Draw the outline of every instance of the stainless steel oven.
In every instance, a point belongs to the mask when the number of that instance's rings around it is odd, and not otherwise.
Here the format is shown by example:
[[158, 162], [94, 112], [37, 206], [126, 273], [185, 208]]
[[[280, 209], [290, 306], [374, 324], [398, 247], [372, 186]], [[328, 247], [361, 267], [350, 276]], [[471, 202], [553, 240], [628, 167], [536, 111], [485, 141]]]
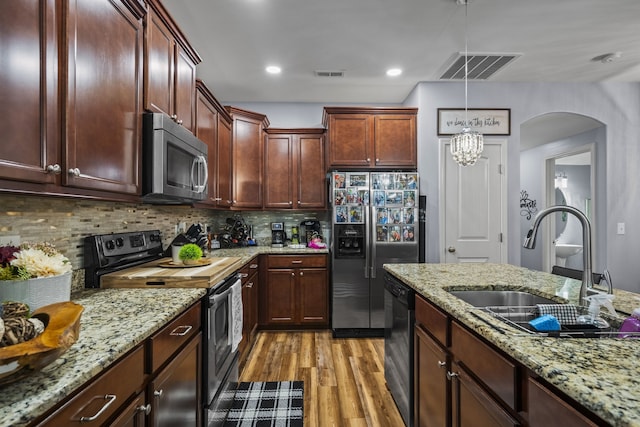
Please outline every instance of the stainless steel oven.
[[238, 328], [238, 322], [241, 322], [242, 313], [234, 312], [234, 291], [241, 290], [241, 282], [236, 273], [213, 288], [208, 297], [208, 306], [205, 311], [207, 328], [204, 347], [208, 353], [206, 371], [202, 373], [206, 382], [205, 393], [207, 406], [211, 405], [225, 382], [237, 382], [238, 374], [238, 352], [234, 342], [234, 327]]

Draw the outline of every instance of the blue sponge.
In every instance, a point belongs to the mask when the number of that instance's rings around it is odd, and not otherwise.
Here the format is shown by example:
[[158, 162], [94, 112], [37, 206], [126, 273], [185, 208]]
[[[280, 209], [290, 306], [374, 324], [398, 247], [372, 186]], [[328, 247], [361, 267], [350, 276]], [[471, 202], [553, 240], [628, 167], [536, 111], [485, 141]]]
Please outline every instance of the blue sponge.
[[548, 314], [541, 316], [530, 321], [529, 324], [531, 326], [535, 329], [539, 331], [556, 331], [560, 330], [560, 324], [557, 318], [551, 315]]

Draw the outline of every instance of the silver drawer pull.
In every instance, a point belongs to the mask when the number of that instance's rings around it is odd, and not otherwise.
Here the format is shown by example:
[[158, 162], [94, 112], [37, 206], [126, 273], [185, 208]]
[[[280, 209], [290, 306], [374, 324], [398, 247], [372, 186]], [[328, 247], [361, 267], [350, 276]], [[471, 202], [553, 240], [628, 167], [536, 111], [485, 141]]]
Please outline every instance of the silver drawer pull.
[[106, 401], [104, 405], [102, 407], [97, 413], [92, 416], [88, 417], [82, 417], [80, 418], [80, 422], [84, 423], [85, 422], [91, 422], [95, 420], [103, 414], [107, 409], [116, 399], [116, 395], [112, 395], [108, 394], [103, 397]]
[[136, 411], [145, 413], [145, 415], [149, 415], [152, 409], [151, 404], [146, 404], [148, 405], [141, 405], [137, 407], [136, 406]]
[[184, 336], [192, 329], [192, 325], [183, 325], [175, 328], [170, 334], [170, 335], [175, 336]]
[[239, 273], [239, 277], [241, 278], [245, 278], [248, 277], [248, 274], [244, 273]]
[[154, 396], [160, 398], [163, 396], [163, 389], [159, 389], [161, 390], [155, 390], [154, 392]]
[[292, 259], [291, 264], [301, 264], [302, 262], [302, 260], [293, 260]]
[[250, 264], [250, 267], [248, 268], [252, 269], [256, 269], [258, 268], [258, 264]]
[[459, 376], [459, 374], [455, 372], [447, 371], [446, 375], [449, 380], [453, 380], [455, 378]]

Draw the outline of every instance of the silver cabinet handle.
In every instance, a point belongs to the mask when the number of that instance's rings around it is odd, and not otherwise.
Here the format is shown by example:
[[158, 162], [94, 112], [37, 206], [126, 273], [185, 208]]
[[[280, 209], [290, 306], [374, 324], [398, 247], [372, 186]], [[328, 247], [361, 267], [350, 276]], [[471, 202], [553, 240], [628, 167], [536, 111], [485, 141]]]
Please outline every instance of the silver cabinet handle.
[[459, 374], [454, 372], [448, 371], [447, 372], [447, 376], [448, 380], [451, 380], [459, 376]]
[[252, 269], [256, 269], [258, 268], [258, 264], [250, 264], [249, 268]]
[[300, 272], [300, 276], [303, 276], [304, 275], [302, 271]]
[[378, 163], [380, 162], [380, 159], [378, 158], [377, 157], [375, 161], [377, 162], [375, 163]]
[[448, 252], [453, 253], [457, 252], [456, 251], [456, 248], [452, 246], [451, 246], [447, 248]]
[[192, 329], [192, 325], [183, 325], [175, 328], [170, 334], [172, 336], [184, 336]]
[[177, 115], [175, 114], [171, 115], [170, 117], [173, 121], [177, 121]]
[[71, 168], [68, 170], [68, 174], [77, 177], [79, 177], [81, 173], [79, 168]]
[[80, 422], [84, 423], [85, 422], [91, 422], [95, 420], [103, 414], [107, 409], [116, 399], [116, 395], [112, 395], [108, 394], [103, 397], [104, 398], [106, 402], [105, 403], [99, 411], [92, 416], [88, 417], [82, 417], [80, 418]]
[[47, 173], [58, 174], [62, 173], [61, 172], [61, 166], [58, 164], [54, 164], [52, 165], [47, 165], [46, 170]]
[[180, 120], [177, 120], [177, 123], [181, 125], [183, 124], [183, 120], [182, 119], [178, 119]]
[[154, 392], [154, 396], [159, 398], [162, 397], [163, 394], [163, 390], [162, 389], [160, 390], [155, 390]]
[[151, 404], [146, 404], [148, 405], [141, 405], [137, 407], [136, 406], [136, 411], [139, 412], [143, 412], [146, 414], [144, 415], [149, 415], [151, 411]]
[[253, 282], [248, 282], [246, 286], [248, 288], [252, 288], [253, 286]]
[[241, 278], [245, 278], [248, 277], [248, 274], [246, 273], [240, 273], [237, 275]]
[[438, 361], [437, 363], [440, 368], [444, 368], [446, 366], [446, 362], [442, 361]]
[[292, 272], [291, 275], [293, 277], [295, 277], [295, 273]]

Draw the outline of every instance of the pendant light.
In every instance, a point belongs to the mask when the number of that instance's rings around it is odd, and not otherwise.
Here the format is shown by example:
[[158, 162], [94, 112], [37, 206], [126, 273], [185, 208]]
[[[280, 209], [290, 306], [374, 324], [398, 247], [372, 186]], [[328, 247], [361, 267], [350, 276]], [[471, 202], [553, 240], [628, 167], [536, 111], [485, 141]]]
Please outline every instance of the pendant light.
[[465, 119], [464, 126], [461, 132], [452, 136], [450, 140], [450, 151], [455, 162], [462, 166], [469, 166], [475, 164], [477, 160], [480, 156], [483, 150], [483, 137], [481, 133], [471, 130], [469, 126], [468, 117], [468, 51], [467, 10], [469, 0], [457, 0], [464, 3], [465, 7], [465, 72], [464, 76], [465, 90]]

